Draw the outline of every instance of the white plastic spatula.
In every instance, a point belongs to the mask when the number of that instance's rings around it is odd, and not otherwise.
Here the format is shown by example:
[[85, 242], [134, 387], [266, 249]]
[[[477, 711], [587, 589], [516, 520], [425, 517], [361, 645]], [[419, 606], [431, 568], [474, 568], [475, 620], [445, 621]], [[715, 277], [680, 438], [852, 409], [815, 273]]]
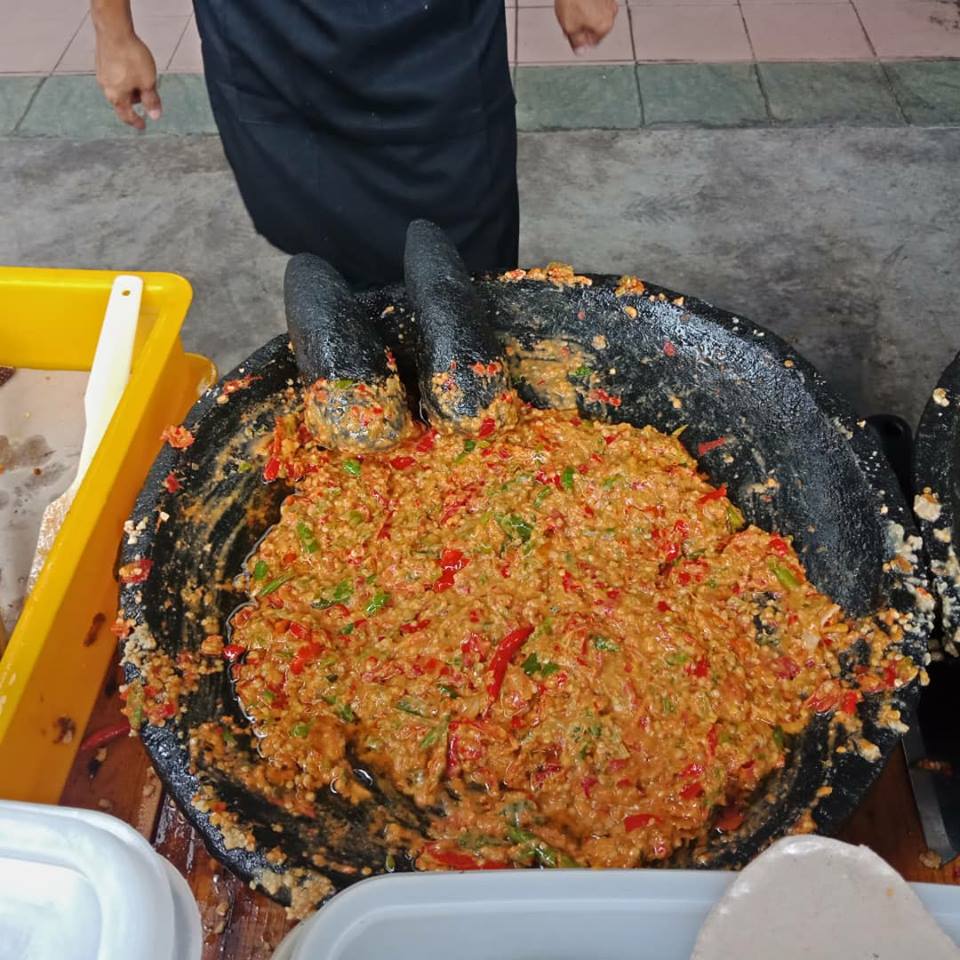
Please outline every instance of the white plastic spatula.
[[920, 960], [960, 960], [960, 951], [923, 905], [914, 889], [882, 859], [865, 846], [855, 846], [824, 837], [801, 835], [779, 840], [740, 872], [711, 911], [701, 929], [690, 960], [868, 960]]
[[32, 589], [87, 470], [98, 448], [128, 381], [144, 282], [138, 276], [120, 275], [114, 280], [97, 345], [84, 397], [85, 428], [76, 476], [66, 491], [46, 508], [42, 517], [40, 532], [28, 582], [28, 593]]

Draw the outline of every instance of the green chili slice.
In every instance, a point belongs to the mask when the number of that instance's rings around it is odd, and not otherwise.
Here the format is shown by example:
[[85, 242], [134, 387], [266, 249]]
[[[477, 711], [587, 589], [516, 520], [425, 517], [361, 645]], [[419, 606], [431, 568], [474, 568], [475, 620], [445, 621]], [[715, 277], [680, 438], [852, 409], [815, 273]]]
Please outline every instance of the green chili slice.
[[420, 749], [428, 749], [437, 744], [441, 737], [446, 732], [447, 726], [447, 721], [445, 720], [430, 730], [423, 738], [420, 742]]
[[511, 539], [515, 539], [525, 543], [529, 541], [534, 530], [534, 526], [523, 518], [514, 514], [514, 515], [496, 517], [496, 521], [506, 535]]
[[256, 595], [259, 598], [264, 597], [274, 592], [284, 584], [293, 579], [294, 573], [289, 573], [276, 578], [270, 581], [261, 588]]
[[426, 715], [419, 707], [419, 706], [407, 698], [402, 698], [395, 703], [395, 708], [411, 715], [419, 717], [425, 717]]
[[304, 550], [309, 553], [313, 553], [317, 551], [318, 545], [312, 530], [305, 522], [301, 521], [296, 524], [297, 533]]
[[377, 591], [365, 608], [365, 615], [371, 616], [377, 613], [381, 610], [389, 603], [390, 597], [389, 593], [382, 591]]
[[337, 604], [343, 603], [351, 598], [353, 593], [353, 588], [349, 580], [343, 580], [336, 584], [332, 593], [329, 597], [320, 597], [313, 601], [312, 606], [319, 609], [326, 609]]
[[594, 648], [601, 651], [614, 652], [619, 652], [620, 648], [617, 643], [607, 638], [600, 636], [593, 637], [593, 644]]
[[536, 496], [533, 501], [533, 508], [539, 510], [543, 503], [550, 495], [552, 491], [549, 487], [544, 487]]
[[790, 569], [780, 562], [771, 559], [768, 564], [769, 568], [774, 574], [779, 582], [788, 589], [796, 589], [801, 585], [799, 581]]

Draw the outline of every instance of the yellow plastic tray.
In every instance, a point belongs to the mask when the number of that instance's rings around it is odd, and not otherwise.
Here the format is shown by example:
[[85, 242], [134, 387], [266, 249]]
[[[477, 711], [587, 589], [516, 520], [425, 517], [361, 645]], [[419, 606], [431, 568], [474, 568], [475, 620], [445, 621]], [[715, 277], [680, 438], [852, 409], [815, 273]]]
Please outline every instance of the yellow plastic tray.
[[[161, 443], [160, 434], [166, 425], [179, 422], [204, 388], [215, 379], [216, 370], [208, 359], [184, 352], [179, 333], [193, 294], [189, 282], [175, 274], [143, 273], [144, 289], [130, 381], [0, 661], [0, 798], [54, 803], [58, 800], [116, 644], [110, 627], [115, 618], [118, 586], [113, 576], [122, 528]], [[115, 272], [0, 267], [0, 365], [46, 369], [89, 369]]]

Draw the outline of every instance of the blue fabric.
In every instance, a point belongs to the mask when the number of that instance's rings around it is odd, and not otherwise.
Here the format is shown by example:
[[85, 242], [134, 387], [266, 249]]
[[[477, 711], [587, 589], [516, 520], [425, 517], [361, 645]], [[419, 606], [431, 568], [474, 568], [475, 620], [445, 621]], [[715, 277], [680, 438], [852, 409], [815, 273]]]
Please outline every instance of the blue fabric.
[[515, 266], [517, 253], [516, 131], [502, 0], [195, 0], [208, 87], [226, 154], [256, 228], [271, 242], [290, 253], [309, 251], [324, 257], [355, 283], [379, 283], [401, 278], [403, 237], [409, 220], [424, 216], [445, 227], [472, 271]]

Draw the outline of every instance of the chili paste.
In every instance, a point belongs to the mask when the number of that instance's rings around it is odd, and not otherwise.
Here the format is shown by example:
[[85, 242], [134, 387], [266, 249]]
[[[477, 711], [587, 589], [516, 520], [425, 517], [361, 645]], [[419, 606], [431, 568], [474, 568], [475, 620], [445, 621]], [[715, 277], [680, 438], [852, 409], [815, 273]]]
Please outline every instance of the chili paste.
[[[223, 654], [258, 743], [267, 782], [285, 785], [303, 814], [324, 789], [363, 803], [369, 792], [357, 768], [389, 781], [429, 814], [429, 836], [403, 839], [419, 867], [456, 869], [520, 865], [626, 867], [662, 860], [709, 828], [736, 829], [741, 809], [769, 774], [783, 766], [791, 739], [818, 713], [833, 713], [854, 723], [862, 695], [902, 684], [917, 671], [894, 651], [899, 625], [851, 618], [809, 583], [790, 539], [747, 525], [722, 486], [712, 487], [678, 439], [647, 427], [593, 423], [566, 412], [522, 407], [513, 427], [484, 422], [473, 436], [417, 430], [388, 452], [360, 454], [323, 450], [290, 425], [271, 473], [294, 484], [279, 519], [246, 563], [248, 602], [234, 614]], [[856, 687], [841, 682], [838, 655], [857, 643], [871, 651]]]

